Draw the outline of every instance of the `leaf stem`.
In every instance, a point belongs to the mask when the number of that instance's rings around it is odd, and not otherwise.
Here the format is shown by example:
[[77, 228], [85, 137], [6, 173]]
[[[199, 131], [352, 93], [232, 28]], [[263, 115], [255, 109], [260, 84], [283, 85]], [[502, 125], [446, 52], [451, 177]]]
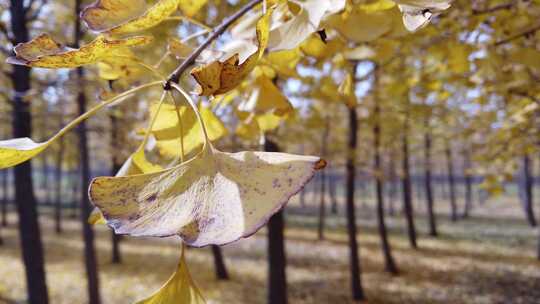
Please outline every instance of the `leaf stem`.
[[198, 56], [216, 39], [227, 30], [228, 27], [258, 4], [264, 0], [252, 0], [234, 14], [225, 19], [221, 24], [216, 27], [201, 45], [191, 53], [189, 57], [180, 64], [170, 75], [164, 87], [165, 90], [171, 90], [171, 83], [178, 83], [181, 76], [189, 66], [193, 64]]

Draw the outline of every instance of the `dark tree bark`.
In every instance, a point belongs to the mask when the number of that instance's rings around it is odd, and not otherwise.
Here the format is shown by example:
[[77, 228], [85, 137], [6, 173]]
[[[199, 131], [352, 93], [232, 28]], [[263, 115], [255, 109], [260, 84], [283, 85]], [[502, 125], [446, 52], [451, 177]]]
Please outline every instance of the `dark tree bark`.
[[336, 188], [336, 184], [334, 171], [332, 170], [328, 177], [327, 176], [328, 182], [329, 192], [331, 203], [331, 213], [333, 214], [337, 214], [338, 212], [338, 206]]
[[472, 188], [472, 176], [468, 170], [471, 166], [470, 152], [468, 148], [464, 152], [464, 168], [465, 190], [465, 200], [464, 211], [462, 217], [464, 218], [468, 218], [471, 210], [472, 208], [473, 195]]
[[388, 191], [388, 200], [389, 204], [388, 213], [389, 215], [394, 216], [395, 214], [395, 207], [396, 197], [398, 193], [398, 187], [396, 169], [395, 164], [394, 155], [391, 155], [390, 159], [389, 168], [389, 177], [390, 185]]
[[55, 174], [56, 184], [56, 188], [55, 190], [56, 194], [54, 206], [55, 206], [55, 230], [57, 234], [62, 233], [62, 186], [63, 172], [62, 165], [64, 156], [64, 152], [65, 148], [63, 138], [59, 138], [59, 150], [57, 155], [56, 164], [56, 170]]
[[[44, 257], [37, 211], [36, 200], [33, 187], [31, 162], [27, 161], [15, 167], [15, 200], [17, 208], [23, 262], [25, 267], [28, 300], [29, 304], [41, 304], [48, 303], [48, 295], [44, 265]], [[23, 97], [30, 89], [30, 68], [14, 64], [11, 79], [15, 93], [13, 100], [13, 134], [15, 138], [26, 137], [32, 137], [30, 103], [26, 102]], [[26, 13], [22, 0], [10, 0], [11, 28], [15, 43], [27, 42], [29, 38]]]
[[[285, 304], [288, 302], [287, 295], [286, 262], [284, 238], [284, 216], [283, 211], [280, 211], [271, 217], [268, 223], [268, 271], [269, 275], [268, 280], [268, 304]], [[279, 148], [277, 144], [265, 138], [264, 145], [264, 150], [268, 152], [279, 152]]]
[[455, 182], [453, 166], [453, 157], [451, 148], [450, 144], [447, 140], [445, 150], [447, 166], [448, 173], [449, 195], [451, 207], [451, 219], [453, 222], [457, 221], [457, 208], [456, 195]]
[[349, 120], [348, 153], [346, 163], [346, 202], [347, 224], [350, 255], [350, 264], [351, 286], [352, 296], [354, 300], [365, 300], [365, 295], [362, 287], [361, 278], [361, 269], [357, 239], [357, 233], [355, 209], [355, 176], [356, 172], [355, 163], [355, 159], [357, 144], [358, 120], [357, 113], [355, 108], [348, 108]]
[[523, 166], [524, 188], [525, 200], [523, 201], [523, 205], [526, 217], [528, 222], [531, 227], [536, 227], [537, 224], [533, 208], [533, 178], [531, 172], [531, 161], [529, 156], [525, 155], [523, 158]]
[[[319, 210], [318, 233], [318, 239], [323, 241], [324, 237], [324, 231], [326, 212], [326, 173], [324, 169], [320, 174], [320, 199]], [[327, 143], [329, 135], [330, 127], [330, 121], [327, 116], [325, 119], [325, 127], [323, 133], [321, 144], [321, 158], [326, 158], [326, 151]]]
[[[122, 164], [117, 155], [114, 151], [118, 150], [117, 149], [117, 144], [119, 140], [117, 131], [118, 127], [117, 117], [113, 113], [109, 117], [111, 125], [111, 140], [110, 144], [111, 150], [111, 176], [115, 176], [121, 168]], [[114, 264], [120, 264], [122, 260], [121, 256], [120, 247], [121, 236], [115, 233], [115, 231], [111, 229], [111, 245], [112, 250], [111, 255], [111, 262]]]
[[375, 101], [373, 134], [374, 138], [374, 168], [376, 184], [377, 212], [378, 227], [382, 250], [385, 263], [385, 270], [395, 275], [399, 273], [398, 269], [392, 255], [391, 248], [388, 239], [387, 230], [385, 221], [384, 202], [384, 196], [383, 192], [384, 187], [383, 182], [383, 171], [381, 162], [380, 147], [381, 136], [380, 117], [380, 107], [377, 101]]
[[[76, 169], [73, 171], [71, 175], [72, 175], [71, 179], [73, 183], [72, 182], [71, 193], [72, 202], [71, 209], [71, 218], [76, 219], [78, 215], [79, 203], [80, 199], [79, 197], [81, 193], [80, 188], [81, 188], [80, 183], [81, 178], [80, 177], [81, 172], [80, 169], [80, 164], [78, 164]], [[80, 162], [80, 159], [76, 161]]]
[[[99, 288], [99, 279], [94, 244], [94, 234], [93, 227], [87, 222], [91, 212], [91, 207], [87, 193], [87, 189], [90, 181], [90, 167], [86, 124], [83, 120], [78, 127], [79, 144], [81, 167], [81, 179], [82, 193], [80, 209], [80, 219], [83, 227], [82, 231], [84, 243], [84, 256], [87, 279], [87, 284], [88, 300], [90, 304], [100, 304], [101, 300]], [[79, 114], [86, 113], [86, 102], [84, 74], [84, 69], [80, 66], [77, 70], [78, 92], [77, 99]], [[79, 16], [80, 12], [81, 0], [75, 0], [75, 16], [74, 47], [77, 49], [82, 38], [81, 26]]]
[[412, 202], [411, 183], [409, 163], [409, 146], [408, 139], [409, 117], [407, 112], [405, 119], [404, 126], [402, 137], [402, 165], [403, 175], [402, 179], [403, 197], [403, 207], [407, 223], [407, 228], [409, 243], [412, 248], [417, 248], [416, 234], [416, 230], [414, 220], [414, 214]]
[[8, 169], [3, 169], [2, 171], [1, 169], [2, 183], [2, 194], [1, 217], [1, 224], [4, 228], [8, 226], [8, 221], [7, 216], [9, 200], [9, 173]]
[[223, 256], [220, 247], [216, 245], [212, 245], [211, 247], [213, 255], [215, 268], [216, 278], [219, 280], [229, 280], [229, 275], [225, 265]]
[[429, 235], [435, 237], [438, 235], [436, 222], [436, 218], [434, 210], [434, 203], [432, 181], [432, 159], [431, 155], [432, 151], [432, 138], [430, 126], [430, 121], [429, 117], [426, 117], [424, 123], [424, 164], [425, 176], [424, 180], [425, 192], [427, 206], [429, 226]]

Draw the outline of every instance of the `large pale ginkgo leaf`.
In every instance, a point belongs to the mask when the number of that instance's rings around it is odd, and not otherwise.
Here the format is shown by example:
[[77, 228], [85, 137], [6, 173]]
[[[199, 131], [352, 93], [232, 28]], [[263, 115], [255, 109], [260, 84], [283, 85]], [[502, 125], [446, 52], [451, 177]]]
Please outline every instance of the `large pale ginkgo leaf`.
[[[206, 130], [197, 111], [199, 122], [206, 139], [202, 151], [189, 161], [165, 170], [148, 174], [120, 177], [98, 177], [92, 181], [89, 191], [90, 200], [100, 209], [108, 223], [117, 233], [135, 236], [149, 236], [162, 237], [178, 235], [189, 245], [199, 247], [212, 244], [223, 245], [251, 235], [264, 225], [272, 215], [280, 210], [292, 196], [301, 190], [317, 171], [325, 166], [325, 161], [318, 157], [266, 152], [251, 152], [225, 153], [213, 148], [207, 138]], [[173, 84], [174, 88], [181, 90], [177, 85]], [[182, 91], [188, 99], [187, 93]]]
[[183, 246], [179, 264], [176, 271], [162, 287], [147, 299], [137, 302], [137, 304], [171, 304], [175, 303], [188, 304], [205, 304], [206, 302], [200, 291], [195, 284], [192, 279], [186, 263], [184, 249]]
[[119, 56], [124, 57], [126, 47], [143, 45], [150, 42], [153, 38], [146, 36], [139, 36], [122, 39], [109, 39], [103, 36], [99, 36], [94, 40], [78, 49], [74, 49], [63, 46], [56, 42], [47, 34], [42, 34], [28, 42], [19, 44], [13, 48], [16, 56], [7, 58], [7, 63], [45, 68], [72, 68], [94, 63]]
[[200, 85], [200, 95], [205, 96], [223, 94], [235, 88], [255, 67], [262, 56], [267, 46], [270, 26], [270, 19], [273, 9], [269, 8], [265, 14], [258, 21], [256, 27], [256, 34], [259, 48], [244, 61], [240, 63], [240, 55], [237, 53], [222, 62], [217, 60], [206, 65], [194, 68], [190, 73]]
[[80, 15], [90, 29], [97, 32], [105, 32], [111, 34], [121, 34], [141, 31], [156, 26], [177, 10], [178, 6], [179, 0], [160, 0], [148, 8], [145, 1], [138, 0], [134, 1], [128, 0], [99, 0], [84, 9]]

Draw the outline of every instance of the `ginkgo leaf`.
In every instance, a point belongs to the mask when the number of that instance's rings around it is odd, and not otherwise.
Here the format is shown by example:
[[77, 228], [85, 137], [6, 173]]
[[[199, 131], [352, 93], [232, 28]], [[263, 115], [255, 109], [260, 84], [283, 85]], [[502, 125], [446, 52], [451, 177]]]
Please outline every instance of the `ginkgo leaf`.
[[[180, 113], [182, 120], [182, 126], [183, 134], [181, 131], [174, 105], [164, 105], [152, 130], [152, 133], [155, 137], [157, 141], [156, 145], [161, 155], [168, 158], [178, 157], [181, 152], [179, 148], [181, 133], [183, 137], [184, 153], [187, 155], [203, 145], [205, 139], [200, 136], [201, 132], [201, 126], [197, 123], [195, 114], [184, 107], [180, 107]], [[227, 129], [218, 117], [214, 114], [210, 108], [201, 105], [199, 109], [202, 118], [208, 133], [208, 137], [210, 141], [215, 141], [227, 135]]]
[[61, 45], [56, 42], [47, 34], [41, 34], [29, 42], [17, 44], [14, 49], [16, 56], [7, 58], [7, 63], [14, 64], [45, 68], [72, 68], [95, 63], [110, 58], [123, 56], [123, 51], [126, 47], [143, 45], [150, 42], [153, 38], [146, 36], [139, 36], [122, 39], [109, 39], [103, 36], [99, 36], [91, 42], [77, 49], [72, 49]]
[[97, 32], [106, 32], [112, 34], [121, 34], [141, 31], [156, 26], [177, 10], [178, 6], [179, 0], [160, 0], [150, 7], [146, 7], [146, 2], [139, 0], [134, 1], [128, 0], [99, 0], [84, 9], [81, 13], [81, 17], [90, 29]]
[[369, 42], [378, 38], [391, 31], [393, 26], [391, 9], [389, 9], [374, 11], [368, 11], [364, 10], [360, 7], [354, 7], [352, 11], [339, 15], [332, 16], [326, 21], [327, 25], [335, 29], [349, 41], [358, 42]]
[[258, 47], [257, 51], [248, 57], [244, 62], [240, 63], [239, 54], [235, 54], [223, 62], [215, 61], [203, 66], [197, 67], [192, 70], [191, 74], [200, 85], [200, 95], [205, 96], [223, 94], [233, 89], [254, 69], [265, 50], [268, 43], [270, 19], [273, 9], [269, 8], [266, 13], [258, 20], [256, 28], [256, 34], [258, 42]]
[[63, 128], [51, 138], [45, 142], [37, 143], [29, 138], [18, 138], [0, 141], [0, 169], [2, 169], [14, 166], [26, 161], [36, 156], [48, 147], [58, 139], [76, 126], [82, 121], [93, 115], [104, 107], [111, 104], [120, 99], [122, 99], [142, 89], [162, 84], [161, 82], [152, 82], [129, 90], [117, 95], [109, 100], [102, 102], [94, 107], [71, 122]]
[[253, 83], [253, 89], [248, 99], [239, 104], [238, 110], [258, 114], [264, 114], [271, 112], [279, 116], [282, 116], [292, 111], [293, 107], [288, 100], [274, 84], [272, 81], [263, 75], [259, 75]]
[[[268, 46], [269, 51], [291, 50], [295, 48], [312, 34], [318, 30], [321, 22], [325, 17], [336, 13], [344, 9], [346, 1], [341, 0], [310, 0], [299, 3], [300, 7], [299, 12], [295, 16], [272, 28], [269, 39]], [[287, 15], [283, 18], [289, 18]]]
[[415, 31], [429, 23], [433, 16], [438, 13], [449, 8], [452, 0], [394, 0], [394, 2], [398, 3], [399, 8], [403, 14], [403, 21], [406, 28], [410, 31]]
[[183, 14], [189, 17], [191, 17], [195, 16], [208, 1], [209, 0], [181, 0], [183, 1], [179, 1], [179, 8]]
[[48, 142], [42, 143], [37, 143], [33, 141], [29, 138], [16, 138], [14, 139], [0, 141], [0, 169], [11, 167], [28, 160], [32, 158], [44, 150], [48, 146]]
[[[93, 204], [101, 210], [108, 223], [117, 233], [135, 236], [149, 236], [162, 237], [178, 235], [189, 245], [199, 247], [212, 244], [223, 245], [251, 235], [264, 225], [274, 213], [278, 212], [292, 196], [301, 190], [317, 171], [325, 166], [326, 162], [318, 157], [266, 152], [250, 152], [228, 153], [219, 151], [212, 146], [208, 140], [207, 133], [200, 115], [196, 112], [205, 140], [202, 151], [190, 160], [165, 170], [148, 174], [120, 177], [99, 177], [93, 180], [89, 189], [89, 195]], [[180, 91], [190, 100], [190, 96], [173, 82], [172, 87]], [[197, 111], [193, 101], [188, 101], [193, 109]]]
[[352, 73], [348, 72], [345, 77], [343, 81], [338, 88], [338, 91], [341, 96], [343, 96], [344, 100], [345, 103], [348, 107], [353, 108], [357, 105], [357, 99], [355, 93], [354, 86], [355, 80], [354, 82], [354, 77]]
[[161, 288], [148, 298], [136, 303], [139, 304], [171, 304], [175, 303], [188, 304], [205, 304], [206, 302], [200, 291], [193, 281], [185, 259], [185, 251], [183, 246], [179, 263], [175, 272]]

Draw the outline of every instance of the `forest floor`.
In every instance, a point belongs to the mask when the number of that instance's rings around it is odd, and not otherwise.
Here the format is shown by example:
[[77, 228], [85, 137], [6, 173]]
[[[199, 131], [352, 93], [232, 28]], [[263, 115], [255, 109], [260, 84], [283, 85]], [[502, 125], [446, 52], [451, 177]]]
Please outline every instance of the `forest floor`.
[[[452, 224], [448, 219], [445, 201], [436, 204], [440, 210], [438, 238], [427, 237], [422, 205], [418, 207], [419, 250], [411, 249], [405, 236], [403, 216], [388, 216], [391, 245], [401, 273], [394, 277], [384, 271], [372, 202], [363, 202], [357, 207], [363, 285], [370, 303], [540, 303], [540, 262], [535, 259], [536, 231], [526, 224], [518, 203], [503, 197], [475, 207], [470, 217]], [[317, 204], [301, 208], [296, 197], [287, 209], [286, 239], [288, 288], [290, 303], [354, 303], [350, 298], [347, 238], [343, 213], [328, 215], [324, 241], [317, 239]], [[110, 264], [110, 233], [105, 226], [97, 227], [97, 246], [103, 303], [131, 303], [150, 294], [166, 281], [175, 268], [179, 254], [179, 242], [174, 239], [144, 239], [124, 238], [121, 246], [123, 262], [119, 265]], [[230, 282], [215, 280], [211, 249], [191, 249], [187, 252], [188, 264], [195, 279], [210, 303], [266, 303], [266, 230], [262, 229], [255, 236], [224, 247], [223, 251], [231, 278]], [[80, 225], [75, 219], [64, 219], [65, 232], [60, 235], [55, 234], [50, 210], [44, 210], [41, 220], [43, 238], [45, 246], [48, 287], [53, 304], [70, 303], [84, 303], [86, 298]], [[0, 303], [22, 303], [25, 296], [24, 274], [20, 258], [20, 249], [14, 214], [10, 214], [11, 225], [1, 229], [5, 244], [0, 248]]]

